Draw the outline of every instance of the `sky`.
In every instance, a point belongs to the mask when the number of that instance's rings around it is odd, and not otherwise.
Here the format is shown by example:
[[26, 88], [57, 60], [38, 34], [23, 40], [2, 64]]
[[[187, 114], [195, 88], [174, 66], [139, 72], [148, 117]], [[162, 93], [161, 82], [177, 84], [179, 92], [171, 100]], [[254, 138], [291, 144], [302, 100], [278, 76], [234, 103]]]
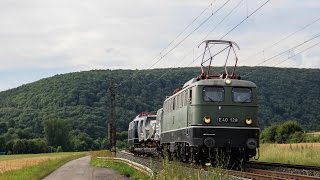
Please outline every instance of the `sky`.
[[[204, 51], [204, 46], [197, 47], [205, 39], [222, 39], [236, 42], [241, 47], [236, 52], [239, 59], [238, 66], [266, 66], [298, 68], [320, 68], [320, 38], [320, 0], [312, 0], [216, 0], [142, 0], [138, 1], [126, 0], [37, 0], [0, 0], [0, 91], [2, 91], [58, 74], [99, 69], [146, 69], [200, 66], [201, 58], [197, 58]], [[213, 60], [213, 65], [222, 67], [224, 60], [220, 57]], [[267, 2], [261, 9], [257, 9], [266, 2]]]

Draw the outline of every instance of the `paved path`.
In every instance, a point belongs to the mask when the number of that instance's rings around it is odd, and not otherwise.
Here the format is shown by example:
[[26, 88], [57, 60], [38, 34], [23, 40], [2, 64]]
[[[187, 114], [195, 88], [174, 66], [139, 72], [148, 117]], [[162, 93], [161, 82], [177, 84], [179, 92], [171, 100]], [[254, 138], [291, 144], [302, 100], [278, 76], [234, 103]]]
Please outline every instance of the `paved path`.
[[45, 176], [44, 180], [105, 180], [110, 179], [125, 180], [130, 179], [121, 175], [117, 172], [111, 169], [90, 167], [90, 156], [86, 156], [69, 162], [65, 164], [56, 170], [46, 177]]

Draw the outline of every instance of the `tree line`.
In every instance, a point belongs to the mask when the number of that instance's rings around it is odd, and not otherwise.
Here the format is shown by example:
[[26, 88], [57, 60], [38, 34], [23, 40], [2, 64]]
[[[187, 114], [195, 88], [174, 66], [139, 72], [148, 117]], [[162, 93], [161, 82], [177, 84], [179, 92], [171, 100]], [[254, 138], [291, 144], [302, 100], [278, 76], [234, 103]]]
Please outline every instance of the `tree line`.
[[[106, 138], [98, 138], [94, 140], [87, 134], [80, 132], [77, 130], [75, 131], [71, 130], [71, 127], [67, 121], [56, 119], [45, 121], [44, 126], [44, 138], [24, 139], [17, 138], [10, 141], [6, 141], [5, 136], [0, 136], [0, 154], [17, 154], [40, 153], [54, 152], [73, 151], [80, 151], [97, 150], [109, 148], [109, 146]], [[125, 148], [127, 139], [127, 132], [126, 131], [122, 132], [117, 132], [117, 148]]]
[[[142, 70], [95, 70], [57, 75], [12, 89], [0, 93], [0, 148], [2, 153], [4, 148], [13, 152], [18, 152], [13, 149], [13, 145], [17, 143], [16, 148], [25, 143], [25, 147], [38, 146], [32, 144], [46, 144], [48, 152], [59, 150], [70, 151], [92, 150], [106, 147], [106, 126], [108, 122], [110, 109], [108, 89], [111, 81], [119, 85], [116, 90], [116, 118], [117, 132], [126, 132], [128, 124], [138, 113], [146, 111], [154, 112], [161, 107], [166, 96], [171, 95], [176, 88], [200, 73], [199, 68], [177, 68], [172, 70], [164, 69]], [[255, 82], [258, 87], [258, 102], [259, 108], [258, 117], [262, 128], [266, 128], [275, 123], [283, 122], [288, 119], [297, 120], [305, 130], [320, 130], [319, 122], [320, 116], [316, 107], [320, 104], [320, 78], [314, 78], [320, 73], [320, 69], [301, 69], [257, 67], [238, 67], [238, 74], [243, 75], [243, 79]], [[54, 140], [46, 138], [49, 133], [46, 129], [47, 122], [60, 121], [69, 130], [68, 140], [57, 147]], [[217, 67], [215, 71], [220, 72], [224, 69]], [[118, 141], [124, 147], [125, 141]]]

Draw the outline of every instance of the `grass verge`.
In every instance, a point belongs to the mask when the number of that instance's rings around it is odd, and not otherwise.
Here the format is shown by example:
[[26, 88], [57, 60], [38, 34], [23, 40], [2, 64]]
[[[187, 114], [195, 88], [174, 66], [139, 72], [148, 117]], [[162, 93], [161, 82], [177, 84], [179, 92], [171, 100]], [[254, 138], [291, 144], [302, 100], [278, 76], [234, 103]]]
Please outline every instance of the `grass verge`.
[[109, 151], [99, 151], [92, 153], [91, 165], [97, 167], [109, 168], [113, 169], [130, 178], [131, 179], [144, 179], [165, 180], [169, 180], [174, 179], [172, 180], [185, 179], [206, 180], [210, 180], [219, 179], [217, 180], [226, 179], [236, 179], [231, 177], [226, 174], [223, 169], [219, 168], [211, 168], [207, 171], [200, 169], [196, 169], [186, 168], [182, 166], [178, 163], [172, 162], [167, 161], [169, 160], [164, 160], [162, 166], [163, 168], [158, 171], [153, 177], [149, 177], [124, 163], [114, 162], [113, 161], [97, 159], [97, 157], [114, 157]]
[[320, 166], [320, 143], [299, 143], [297, 144], [261, 144], [260, 151], [260, 156], [259, 161], [271, 162], [284, 163], [292, 164], [311, 165]]
[[121, 174], [134, 180], [147, 179], [151, 179], [148, 176], [124, 163], [119, 162], [115, 162], [107, 160], [97, 159], [97, 157], [113, 157], [112, 153], [109, 151], [96, 151], [91, 154], [91, 165], [95, 167], [108, 168], [109, 168], [113, 169], [117, 171]]
[[237, 178], [230, 177], [223, 169], [219, 168], [217, 168], [207, 167], [207, 170], [201, 169], [199, 169], [199, 166], [195, 166], [195, 168], [187, 168], [181, 165], [181, 163], [171, 162], [167, 161], [169, 160], [164, 160], [163, 163], [163, 169], [159, 171], [159, 172], [155, 177], [156, 180], [164, 180], [173, 179], [177, 180], [179, 179], [183, 179], [188, 180], [186, 179], [201, 180], [212, 180], [231, 179], [235, 179]]
[[[20, 169], [13, 170], [9, 170], [2, 173], [0, 173], [0, 180], [8, 180], [6, 179], [14, 180], [18, 180], [31, 179], [35, 180], [44, 178], [46, 176], [52, 172], [59, 167], [71, 160], [79, 158], [83, 156], [87, 155], [87, 153], [73, 153], [70, 152], [66, 153], [55, 153], [45, 154], [23, 155], [18, 155], [3, 157], [0, 158], [0, 163], [4, 163], [5, 161], [10, 164], [13, 160], [19, 160], [14, 162], [18, 163], [18, 165], [22, 164], [26, 165], [21, 167]], [[34, 158], [35, 162], [37, 158], [41, 158], [44, 157], [51, 157], [43, 161], [30, 166], [26, 163], [30, 163], [23, 160], [27, 159]]]

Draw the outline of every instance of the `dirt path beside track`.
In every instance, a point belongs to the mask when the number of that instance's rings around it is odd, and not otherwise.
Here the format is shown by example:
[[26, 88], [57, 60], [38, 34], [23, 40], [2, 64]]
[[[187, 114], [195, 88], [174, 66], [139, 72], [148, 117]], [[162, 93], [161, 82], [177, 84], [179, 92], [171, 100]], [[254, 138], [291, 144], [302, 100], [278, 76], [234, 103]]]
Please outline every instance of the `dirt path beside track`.
[[130, 179], [126, 177], [121, 175], [117, 172], [111, 169], [103, 168], [99, 168], [91, 167], [90, 164], [90, 156], [86, 156], [69, 162], [65, 164], [59, 168], [43, 179], [44, 180], [106, 180], [110, 179], [125, 180]]

